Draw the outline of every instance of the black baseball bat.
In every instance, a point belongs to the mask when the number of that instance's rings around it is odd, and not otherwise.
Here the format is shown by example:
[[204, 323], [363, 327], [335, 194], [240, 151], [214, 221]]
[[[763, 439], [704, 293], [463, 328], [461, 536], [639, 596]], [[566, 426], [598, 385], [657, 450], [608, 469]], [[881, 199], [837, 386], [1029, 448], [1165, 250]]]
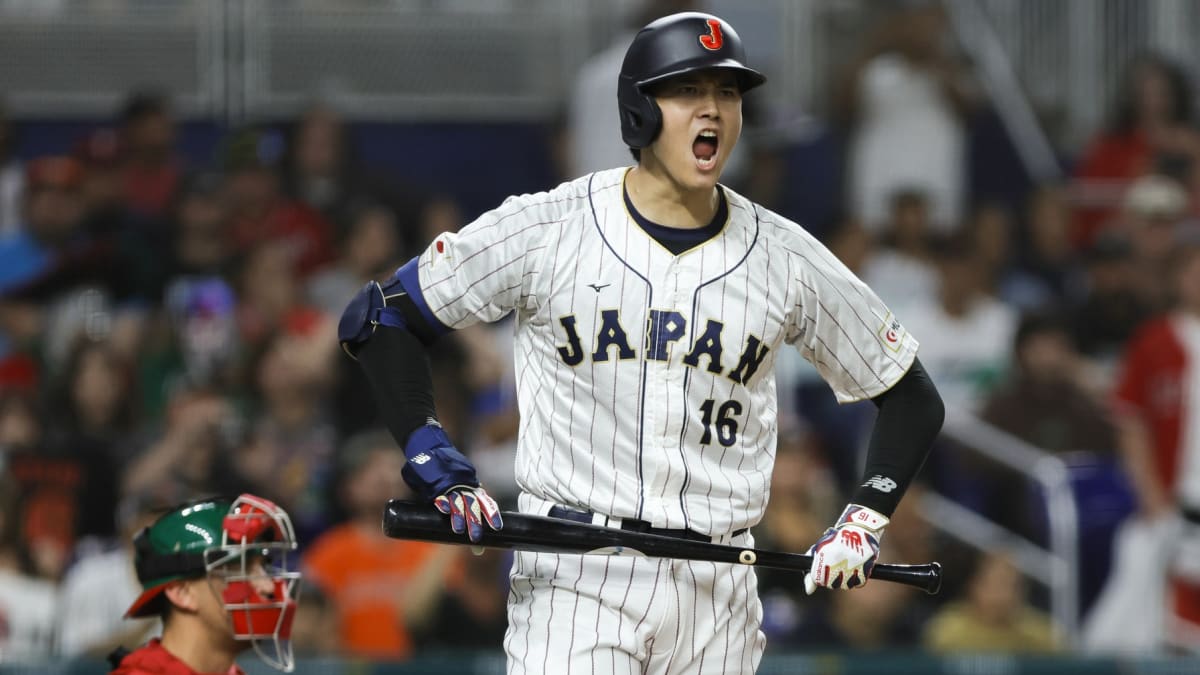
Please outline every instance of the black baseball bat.
[[[504, 527], [498, 532], [485, 527], [481, 541], [472, 545], [494, 548], [555, 553], [631, 555], [742, 564], [801, 572], [808, 572], [813, 561], [810, 555], [744, 548], [599, 526], [562, 519], [503, 511]], [[391, 538], [463, 545], [471, 544], [464, 534], [455, 534], [450, 530], [449, 517], [429, 505], [394, 499], [387, 503], [383, 517], [383, 532]], [[879, 563], [874, 566], [870, 578], [910, 585], [935, 595], [940, 590], [942, 571], [940, 563], [910, 565]]]

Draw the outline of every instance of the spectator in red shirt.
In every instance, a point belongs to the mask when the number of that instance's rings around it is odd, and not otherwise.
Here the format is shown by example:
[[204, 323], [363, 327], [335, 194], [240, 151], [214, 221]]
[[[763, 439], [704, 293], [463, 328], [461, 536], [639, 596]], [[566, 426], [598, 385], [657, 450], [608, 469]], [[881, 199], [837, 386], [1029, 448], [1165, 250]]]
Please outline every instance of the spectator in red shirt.
[[141, 91], [130, 94], [119, 113], [120, 141], [124, 157], [122, 173], [124, 198], [129, 209], [140, 216], [158, 218], [165, 216], [178, 189], [183, 173], [182, 163], [175, 154], [176, 126], [172, 109], [166, 96], [158, 92]]
[[234, 245], [240, 251], [247, 251], [264, 242], [285, 242], [292, 258], [294, 269], [304, 278], [333, 259], [333, 227], [320, 213], [311, 207], [288, 198], [283, 191], [278, 171], [284, 150], [284, 137], [277, 132], [254, 128], [247, 128], [235, 132], [227, 139], [223, 154], [223, 162], [226, 173], [225, 194], [231, 213], [231, 228]]
[[1193, 431], [1200, 420], [1200, 396], [1193, 390], [1200, 353], [1200, 240], [1191, 232], [1189, 240], [1178, 241], [1173, 267], [1177, 305], [1175, 310], [1147, 322], [1132, 338], [1121, 366], [1115, 394], [1120, 448], [1138, 500], [1139, 517], [1156, 520], [1178, 514], [1182, 525], [1171, 543], [1174, 559], [1170, 574], [1170, 609], [1177, 618], [1200, 626], [1200, 567], [1195, 560], [1195, 551], [1200, 548], [1200, 436]]
[[1185, 72], [1176, 64], [1158, 56], [1146, 55], [1134, 60], [1130, 65], [1109, 126], [1089, 142], [1078, 163], [1075, 176], [1083, 203], [1076, 213], [1075, 238], [1077, 246], [1086, 247], [1114, 215], [1124, 190], [1133, 179], [1182, 158], [1190, 158], [1187, 163], [1193, 164], [1200, 155], [1200, 138], [1195, 127], [1192, 95]]

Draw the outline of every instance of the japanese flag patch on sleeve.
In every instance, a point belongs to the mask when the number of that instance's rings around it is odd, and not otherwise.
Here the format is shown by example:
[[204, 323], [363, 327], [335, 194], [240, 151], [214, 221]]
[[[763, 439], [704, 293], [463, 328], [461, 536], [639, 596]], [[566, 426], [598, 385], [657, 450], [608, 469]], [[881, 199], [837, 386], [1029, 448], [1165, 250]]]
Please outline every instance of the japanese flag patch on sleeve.
[[899, 321], [890, 313], [889, 313], [876, 333], [884, 346], [894, 352], [899, 352], [904, 340], [905, 334], [905, 330]]

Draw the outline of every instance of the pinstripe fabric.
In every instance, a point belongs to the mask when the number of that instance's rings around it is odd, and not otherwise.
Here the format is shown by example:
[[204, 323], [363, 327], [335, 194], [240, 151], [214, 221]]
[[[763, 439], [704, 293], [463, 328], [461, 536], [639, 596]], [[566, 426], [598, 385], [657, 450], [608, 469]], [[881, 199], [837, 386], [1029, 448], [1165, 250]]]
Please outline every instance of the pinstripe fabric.
[[[778, 350], [792, 345], [814, 364], [841, 402], [873, 397], [890, 388], [910, 366], [919, 345], [877, 297], [805, 230], [725, 189], [729, 217], [718, 235], [676, 257], [634, 224], [621, 199], [625, 169], [595, 173], [543, 193], [514, 197], [458, 232], [439, 236], [418, 260], [420, 294], [440, 322], [455, 328], [516, 313], [514, 352], [520, 419], [515, 477], [525, 495], [544, 502], [718, 536], [756, 525], [767, 504], [777, 431], [773, 364]], [[645, 659], [658, 662], [646, 644], [671, 644], [672, 672], [743, 672], [756, 662], [758, 609], [752, 574], [693, 566], [681, 569], [619, 559], [594, 562], [532, 554], [519, 556], [514, 572], [507, 650], [516, 672], [555, 672], [555, 662], [583, 672], [639, 672]], [[596, 622], [614, 626], [614, 638], [596, 633]], [[713, 605], [714, 596], [739, 604]]]
[[[517, 312], [515, 354], [521, 424], [515, 475], [522, 490], [557, 503], [620, 517], [637, 517], [659, 526], [720, 534], [755, 525], [763, 514], [774, 456], [776, 403], [772, 367], [778, 350], [791, 343], [813, 362], [842, 402], [867, 398], [885, 391], [909, 368], [918, 345], [874, 294], [801, 228], [727, 190], [730, 217], [721, 233], [706, 243], [675, 257], [632, 223], [621, 198], [624, 169], [593, 174], [545, 193], [513, 197], [459, 232], [440, 236], [420, 258], [419, 278], [426, 301], [439, 320], [452, 328]], [[677, 319], [661, 321], [660, 330], [676, 329], [679, 337], [651, 345], [650, 318], [656, 314]], [[748, 381], [740, 382], [739, 361], [762, 354]]]
[[[670, 675], [752, 674], [761, 660], [766, 640], [759, 629], [763, 611], [757, 597], [757, 583], [752, 568], [727, 564], [650, 559], [624, 556], [562, 555], [522, 552], [515, 555], [509, 610], [509, 627], [505, 640], [509, 675], [591, 673]], [[747, 534], [733, 540], [738, 545], [753, 546], [753, 539]]]

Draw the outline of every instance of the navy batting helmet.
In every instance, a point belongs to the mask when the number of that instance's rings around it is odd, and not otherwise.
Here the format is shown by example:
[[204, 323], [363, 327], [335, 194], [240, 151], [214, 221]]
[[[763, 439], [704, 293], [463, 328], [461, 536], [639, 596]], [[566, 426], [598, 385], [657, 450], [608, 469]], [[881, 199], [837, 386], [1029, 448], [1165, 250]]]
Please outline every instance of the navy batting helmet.
[[723, 68], [735, 72], [742, 93], [761, 84], [767, 80], [762, 74], [746, 66], [745, 50], [739, 36], [728, 23], [712, 15], [696, 12], [684, 12], [663, 17], [645, 26], [635, 37], [625, 54], [618, 82], [618, 102], [623, 140], [630, 148], [644, 148], [654, 141], [661, 129], [661, 111], [648, 91], [649, 87], [668, 78], [685, 73], [708, 68]]

